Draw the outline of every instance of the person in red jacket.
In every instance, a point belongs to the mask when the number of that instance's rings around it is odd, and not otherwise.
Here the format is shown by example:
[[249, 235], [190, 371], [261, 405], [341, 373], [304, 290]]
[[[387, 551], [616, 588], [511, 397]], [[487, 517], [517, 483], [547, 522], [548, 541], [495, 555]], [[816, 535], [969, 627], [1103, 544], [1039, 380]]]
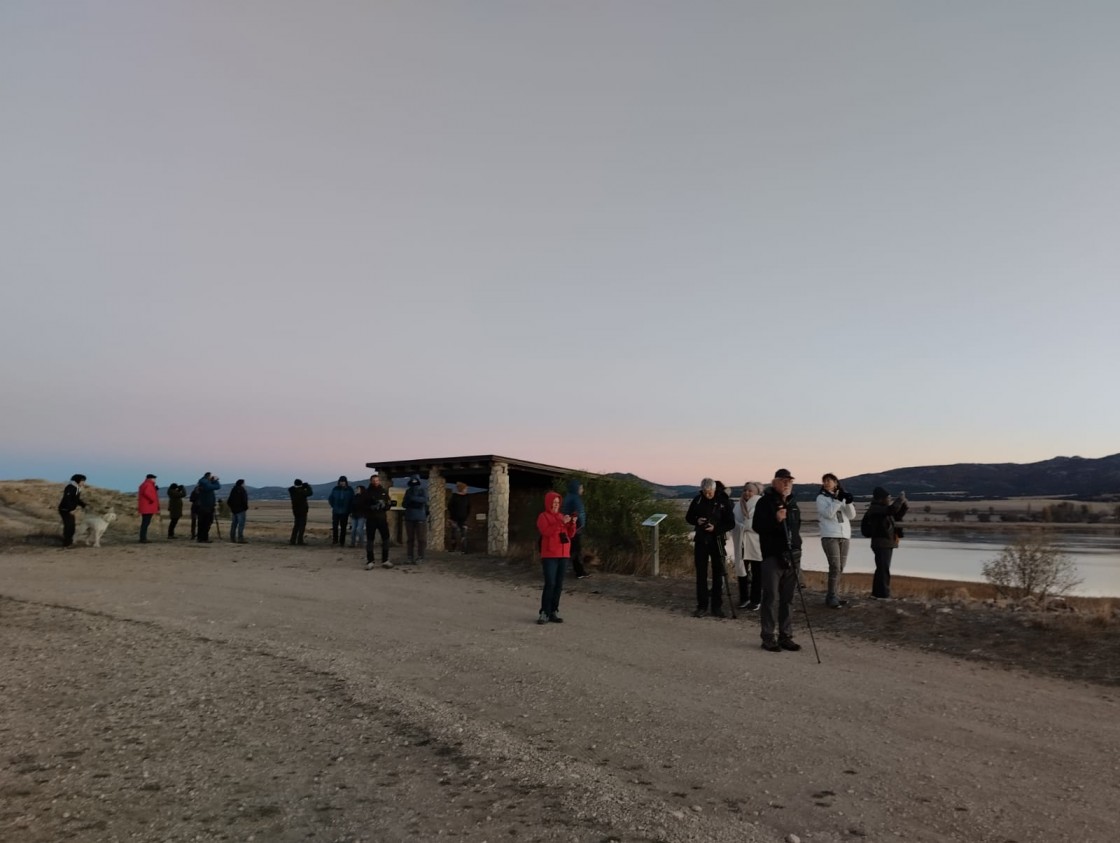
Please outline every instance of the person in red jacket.
[[141, 516], [141, 520], [139, 540], [140, 543], [148, 543], [147, 535], [152, 516], [160, 512], [160, 506], [158, 494], [158, 488], [155, 483], [156, 475], [147, 473], [145, 480], [138, 489], [138, 511]]
[[563, 585], [565, 567], [570, 554], [572, 536], [576, 533], [578, 525], [576, 516], [561, 514], [561, 495], [550, 491], [545, 496], [545, 510], [538, 516], [537, 527], [540, 537], [541, 560], [544, 578], [540, 612], [537, 623], [561, 623], [562, 619], [558, 614], [558, 607]]

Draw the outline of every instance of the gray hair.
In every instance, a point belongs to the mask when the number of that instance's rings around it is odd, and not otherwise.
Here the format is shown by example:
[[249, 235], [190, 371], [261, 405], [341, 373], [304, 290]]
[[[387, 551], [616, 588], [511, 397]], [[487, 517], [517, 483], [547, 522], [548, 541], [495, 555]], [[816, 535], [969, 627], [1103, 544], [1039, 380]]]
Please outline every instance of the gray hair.
[[702, 481], [700, 486], [701, 490], [715, 490], [715, 481], [711, 478], [704, 478]]

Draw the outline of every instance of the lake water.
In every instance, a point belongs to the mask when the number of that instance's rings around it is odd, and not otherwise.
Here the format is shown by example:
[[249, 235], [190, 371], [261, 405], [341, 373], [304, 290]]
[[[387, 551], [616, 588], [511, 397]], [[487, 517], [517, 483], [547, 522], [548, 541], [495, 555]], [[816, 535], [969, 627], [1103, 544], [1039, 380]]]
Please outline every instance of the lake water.
[[[949, 532], [921, 532], [908, 527], [906, 536], [894, 553], [891, 568], [892, 574], [940, 579], [983, 582], [982, 565], [996, 556], [1013, 538], [1011, 533], [953, 531]], [[1053, 536], [1054, 544], [1073, 560], [1084, 582], [1071, 593], [1082, 596], [1120, 597], [1120, 537], [1110, 530], [1110, 534], [1064, 532]], [[868, 539], [852, 538], [846, 572], [874, 573], [874, 562]], [[827, 565], [818, 536], [805, 530], [802, 565], [805, 570], [827, 571]]]

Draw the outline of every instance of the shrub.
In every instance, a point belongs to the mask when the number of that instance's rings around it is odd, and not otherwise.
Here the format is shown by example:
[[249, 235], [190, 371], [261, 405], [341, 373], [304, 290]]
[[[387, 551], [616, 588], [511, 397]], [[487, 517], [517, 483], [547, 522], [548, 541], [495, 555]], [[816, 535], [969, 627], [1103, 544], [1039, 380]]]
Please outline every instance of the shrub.
[[986, 580], [994, 586], [1000, 595], [1031, 598], [1040, 602], [1048, 596], [1066, 594], [1082, 582], [1074, 562], [1041, 535], [1027, 535], [1013, 541], [995, 558], [984, 563], [982, 573]]
[[651, 528], [641, 526], [641, 522], [656, 512], [665, 512], [669, 516], [660, 523], [660, 560], [662, 568], [672, 569], [681, 565], [681, 559], [691, 559], [691, 544], [682, 539], [689, 531], [680, 508], [671, 501], [656, 499], [648, 487], [635, 480], [596, 477], [577, 474], [556, 483], [557, 490], [564, 494], [571, 479], [579, 480], [584, 486], [583, 500], [588, 514], [583, 551], [594, 553], [602, 570], [629, 574], [649, 572], [652, 557]]

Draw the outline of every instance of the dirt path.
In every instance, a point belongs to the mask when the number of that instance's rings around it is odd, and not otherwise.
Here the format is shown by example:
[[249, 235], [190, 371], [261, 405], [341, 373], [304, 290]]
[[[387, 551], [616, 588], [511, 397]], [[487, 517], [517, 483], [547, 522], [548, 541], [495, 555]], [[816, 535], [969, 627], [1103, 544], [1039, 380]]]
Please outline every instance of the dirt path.
[[798, 654], [762, 652], [753, 626], [692, 619], [583, 592], [564, 596], [562, 625], [535, 626], [537, 587], [456, 575], [451, 560], [415, 568], [362, 571], [359, 553], [263, 544], [159, 544], [70, 551], [35, 549], [0, 553], [0, 673], [0, 840], [383, 840], [776, 841], [795, 833], [801, 840], [1104, 841], [1120, 834], [1114, 807], [1120, 798], [1120, 695], [1112, 689], [1042, 679], [835, 636], [820, 636], [826, 663], [817, 666], [809, 648]]

